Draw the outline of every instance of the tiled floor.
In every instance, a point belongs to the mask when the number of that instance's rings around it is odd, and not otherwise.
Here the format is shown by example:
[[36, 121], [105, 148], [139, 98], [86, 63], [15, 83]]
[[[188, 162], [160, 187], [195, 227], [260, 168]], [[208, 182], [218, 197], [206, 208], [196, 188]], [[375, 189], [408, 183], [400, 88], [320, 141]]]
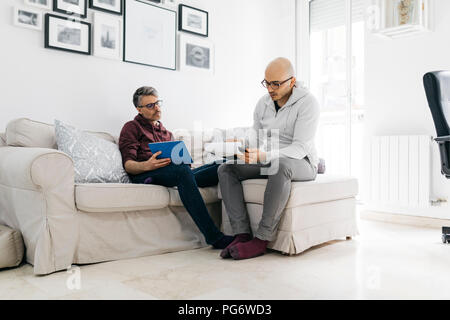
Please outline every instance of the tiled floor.
[[[46, 276], [34, 276], [30, 264], [15, 269], [0, 271], [0, 299], [383, 299], [450, 298], [450, 293], [446, 288], [450, 287], [450, 245], [441, 244], [440, 230], [360, 220], [360, 236], [350, 241], [337, 241], [307, 251], [297, 256], [289, 257], [273, 252], [254, 259], [238, 261], [221, 259], [218, 251], [210, 248], [83, 266], [71, 273], [61, 272]], [[77, 289], [77, 278], [81, 287]]]

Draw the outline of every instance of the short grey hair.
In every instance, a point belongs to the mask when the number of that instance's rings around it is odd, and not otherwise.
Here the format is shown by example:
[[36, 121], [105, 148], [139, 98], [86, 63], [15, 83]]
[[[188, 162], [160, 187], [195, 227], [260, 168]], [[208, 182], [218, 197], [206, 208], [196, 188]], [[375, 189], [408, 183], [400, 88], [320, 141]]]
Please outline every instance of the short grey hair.
[[136, 108], [138, 108], [140, 105], [142, 95], [143, 96], [153, 96], [157, 97], [159, 96], [157, 91], [155, 88], [147, 86], [145, 86], [137, 89], [133, 95], [133, 103]]

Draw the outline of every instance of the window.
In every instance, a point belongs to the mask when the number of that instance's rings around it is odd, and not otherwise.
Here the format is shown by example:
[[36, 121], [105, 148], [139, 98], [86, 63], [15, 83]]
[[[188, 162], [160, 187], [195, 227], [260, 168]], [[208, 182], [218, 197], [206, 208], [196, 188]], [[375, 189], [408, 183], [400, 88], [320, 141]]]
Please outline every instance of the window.
[[310, 89], [321, 105], [321, 117], [318, 131], [317, 144], [319, 156], [325, 159], [328, 173], [350, 174], [361, 178], [362, 172], [364, 101], [364, 0], [312, 0], [310, 4], [310, 32], [309, 36], [310, 50]]

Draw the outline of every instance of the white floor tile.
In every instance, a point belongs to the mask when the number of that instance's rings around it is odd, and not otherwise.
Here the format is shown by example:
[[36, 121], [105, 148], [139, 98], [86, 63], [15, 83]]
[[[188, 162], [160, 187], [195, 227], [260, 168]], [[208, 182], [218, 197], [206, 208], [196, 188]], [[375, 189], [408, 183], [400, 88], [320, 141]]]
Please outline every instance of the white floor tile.
[[450, 246], [440, 243], [440, 230], [361, 220], [360, 225], [360, 236], [350, 241], [336, 241], [316, 247], [296, 256], [288, 257], [273, 251], [257, 258], [238, 261], [219, 258], [220, 250], [206, 248], [134, 259], [80, 266], [81, 290], [72, 290], [66, 285], [70, 274], [63, 271], [46, 276], [34, 276], [32, 267], [26, 264], [16, 269], [0, 271], [0, 299], [229, 299], [450, 299], [450, 293], [443, 289], [450, 286], [448, 271], [450, 264]]

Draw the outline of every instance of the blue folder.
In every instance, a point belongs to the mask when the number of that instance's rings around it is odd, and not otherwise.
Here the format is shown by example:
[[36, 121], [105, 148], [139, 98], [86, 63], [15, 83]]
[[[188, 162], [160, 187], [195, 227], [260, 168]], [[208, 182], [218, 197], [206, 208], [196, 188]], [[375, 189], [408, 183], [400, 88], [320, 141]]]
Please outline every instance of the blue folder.
[[188, 150], [185, 145], [184, 141], [170, 141], [166, 142], [151, 143], [148, 145], [152, 154], [161, 151], [161, 154], [157, 156], [157, 159], [170, 158], [174, 164], [178, 165], [179, 164], [189, 164], [193, 163], [193, 161]]

